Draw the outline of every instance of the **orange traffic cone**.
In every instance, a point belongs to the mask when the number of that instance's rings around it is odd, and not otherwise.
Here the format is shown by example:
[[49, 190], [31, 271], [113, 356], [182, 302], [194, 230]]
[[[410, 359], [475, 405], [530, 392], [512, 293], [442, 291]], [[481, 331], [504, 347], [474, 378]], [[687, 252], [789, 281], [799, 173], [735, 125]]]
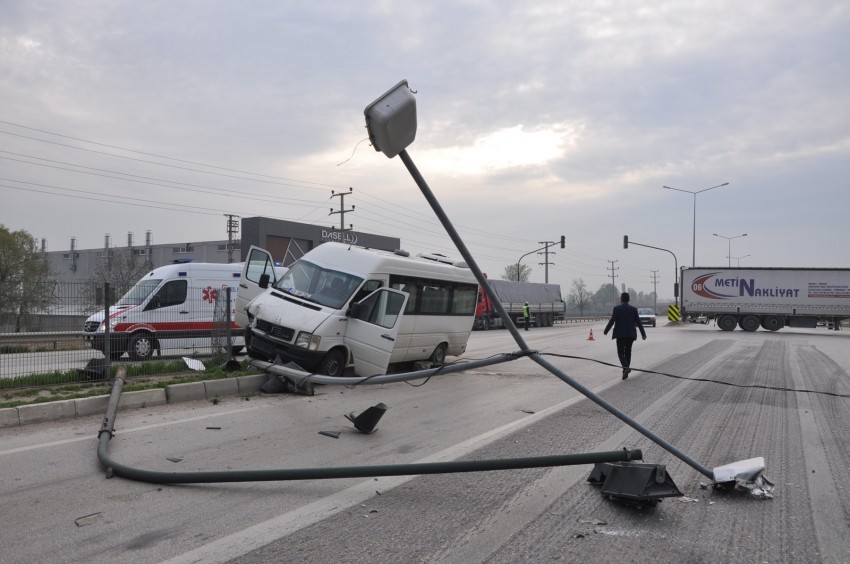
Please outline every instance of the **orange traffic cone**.
[[592, 328], [591, 327], [589, 335], [587, 339], [589, 341], [593, 341], [595, 340], [593, 334]]

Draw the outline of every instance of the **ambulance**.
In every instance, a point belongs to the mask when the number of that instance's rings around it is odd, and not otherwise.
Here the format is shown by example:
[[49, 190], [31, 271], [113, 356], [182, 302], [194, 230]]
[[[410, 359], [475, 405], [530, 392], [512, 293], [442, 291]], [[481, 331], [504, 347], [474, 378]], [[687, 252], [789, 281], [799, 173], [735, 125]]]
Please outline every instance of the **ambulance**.
[[[225, 304], [219, 304], [220, 323], [216, 326], [216, 301], [225, 299], [227, 288], [231, 289], [231, 303], [226, 305], [231, 311], [231, 344], [234, 355], [244, 348], [244, 329], [235, 323], [235, 301], [242, 264], [179, 262], [154, 269], [135, 284], [109, 311], [110, 358], [118, 361], [125, 353], [132, 361], [145, 361], [156, 355], [181, 355], [210, 352], [214, 327], [223, 333], [226, 328], [226, 315]], [[100, 311], [87, 319], [84, 326], [84, 347], [104, 352], [106, 329], [104, 311]]]

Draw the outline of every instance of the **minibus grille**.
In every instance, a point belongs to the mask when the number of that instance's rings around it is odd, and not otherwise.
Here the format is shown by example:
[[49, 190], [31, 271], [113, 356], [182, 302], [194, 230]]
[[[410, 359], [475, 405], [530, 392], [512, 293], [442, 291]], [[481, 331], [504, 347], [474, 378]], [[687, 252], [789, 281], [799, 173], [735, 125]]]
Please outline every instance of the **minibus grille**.
[[256, 324], [256, 328], [266, 334], [277, 339], [287, 342], [289, 342], [293, 339], [294, 331], [292, 328], [276, 325], [264, 320], [258, 319]]

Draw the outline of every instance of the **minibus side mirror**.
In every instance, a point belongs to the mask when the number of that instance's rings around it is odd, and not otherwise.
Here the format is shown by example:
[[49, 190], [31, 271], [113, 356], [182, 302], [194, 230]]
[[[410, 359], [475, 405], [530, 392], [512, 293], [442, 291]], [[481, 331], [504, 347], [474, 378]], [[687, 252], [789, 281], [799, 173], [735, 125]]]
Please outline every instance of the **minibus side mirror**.
[[260, 288], [264, 289], [268, 288], [270, 279], [270, 275], [267, 273], [265, 273], [260, 276], [259, 280], [258, 285]]
[[345, 315], [352, 318], [359, 319], [362, 317], [364, 308], [361, 303], [357, 302], [356, 303], [352, 303]]

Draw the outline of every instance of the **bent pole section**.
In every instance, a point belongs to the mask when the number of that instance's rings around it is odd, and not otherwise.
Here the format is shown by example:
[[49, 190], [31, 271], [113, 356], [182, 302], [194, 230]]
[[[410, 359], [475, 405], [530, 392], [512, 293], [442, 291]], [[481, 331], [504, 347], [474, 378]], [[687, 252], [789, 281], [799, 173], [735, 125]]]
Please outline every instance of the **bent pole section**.
[[176, 472], [155, 471], [126, 466], [112, 459], [108, 453], [108, 445], [114, 433], [114, 426], [124, 380], [122, 375], [118, 375], [114, 383], [98, 438], [98, 459], [106, 471], [108, 477], [119, 476], [124, 478], [149, 483], [170, 484], [281, 481], [418, 475], [488, 471], [593, 464], [604, 462], [625, 462], [642, 459], [642, 452], [638, 450], [626, 450], [503, 459], [473, 460], [339, 467], [214, 471]]

